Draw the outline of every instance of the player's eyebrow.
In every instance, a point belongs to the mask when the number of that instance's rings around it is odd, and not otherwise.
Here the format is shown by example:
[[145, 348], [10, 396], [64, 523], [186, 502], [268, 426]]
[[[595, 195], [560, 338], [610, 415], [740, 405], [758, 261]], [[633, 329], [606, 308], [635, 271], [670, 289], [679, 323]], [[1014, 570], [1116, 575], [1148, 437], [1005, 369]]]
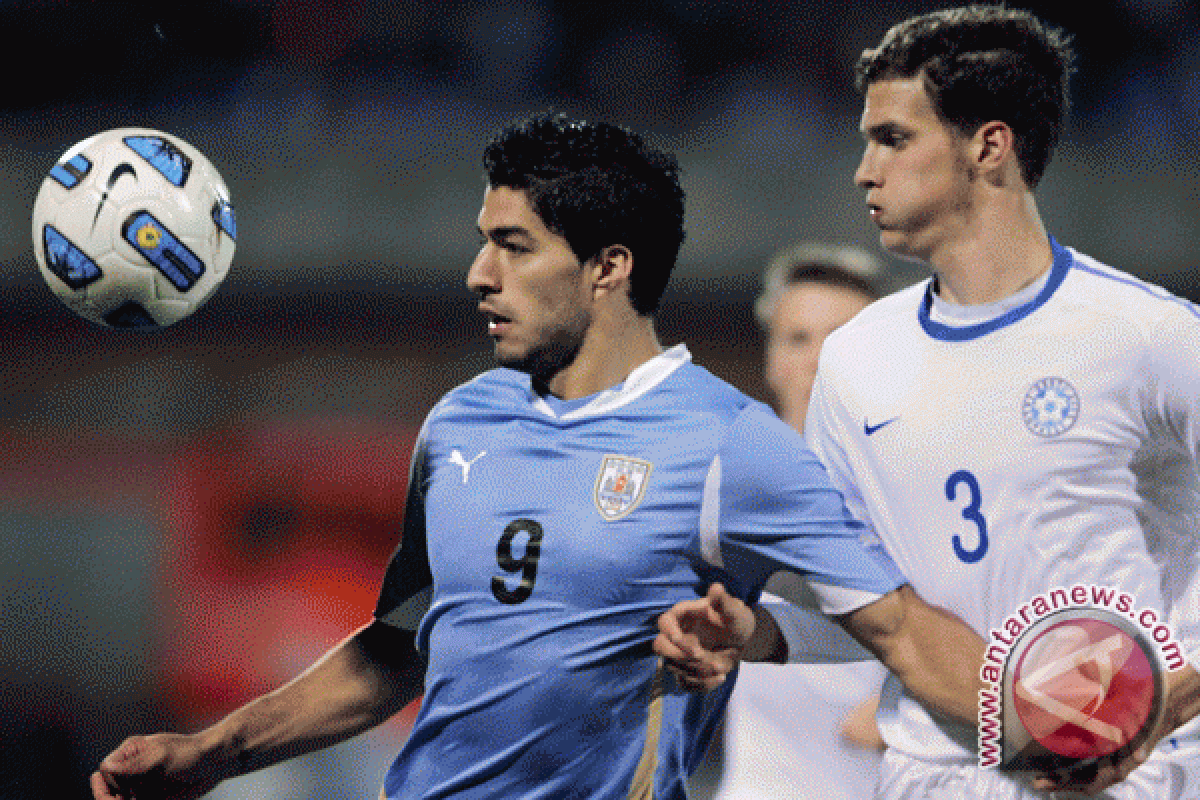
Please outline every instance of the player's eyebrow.
[[499, 241], [518, 236], [531, 237], [530, 231], [520, 226], [500, 226], [486, 230], [477, 226], [480, 236], [488, 239], [492, 241]]
[[892, 138], [900, 134], [907, 133], [907, 129], [896, 122], [888, 121], [878, 123], [864, 128], [860, 128], [860, 132], [863, 138], [872, 141], [877, 141]]

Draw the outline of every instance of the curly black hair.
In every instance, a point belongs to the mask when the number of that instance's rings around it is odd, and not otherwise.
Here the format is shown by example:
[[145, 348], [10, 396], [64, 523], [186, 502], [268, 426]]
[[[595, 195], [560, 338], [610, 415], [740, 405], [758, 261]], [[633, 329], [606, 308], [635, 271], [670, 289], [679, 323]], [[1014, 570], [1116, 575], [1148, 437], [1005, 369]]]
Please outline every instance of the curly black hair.
[[914, 16], [890, 28], [879, 45], [863, 52], [856, 66], [857, 86], [861, 92], [876, 81], [897, 77], [904, 78], [921, 77], [939, 117], [965, 135], [971, 135], [989, 120], [1003, 120], [1014, 132], [1014, 146], [1024, 180], [1031, 189], [1039, 183], [1060, 138], [1069, 107], [1068, 85], [1074, 57], [1067, 34], [1047, 25], [1027, 11], [1007, 9], [999, 5], [973, 5]]
[[561, 113], [546, 112], [512, 122], [497, 133], [484, 150], [483, 161], [489, 186], [527, 190], [534, 210], [548, 229], [565, 238], [576, 257], [585, 263], [610, 245], [623, 244], [635, 256], [630, 289], [631, 304], [637, 313], [646, 315], [657, 309], [684, 240], [684, 193], [679, 182], [679, 166], [674, 156], [649, 146], [641, 136], [618, 126], [573, 119]]

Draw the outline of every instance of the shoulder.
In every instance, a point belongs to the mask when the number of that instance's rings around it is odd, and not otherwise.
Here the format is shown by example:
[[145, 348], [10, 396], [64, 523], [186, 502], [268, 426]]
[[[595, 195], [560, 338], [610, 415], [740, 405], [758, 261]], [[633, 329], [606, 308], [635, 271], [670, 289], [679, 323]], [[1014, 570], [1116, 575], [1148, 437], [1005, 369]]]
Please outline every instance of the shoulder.
[[718, 449], [727, 460], [732, 453], [737, 458], [753, 454], [767, 443], [783, 438], [803, 440], [764, 403], [751, 397], [701, 366], [689, 362], [679, 369], [650, 396], [638, 411], [644, 420], [659, 417], [687, 418], [689, 429], [696, 432], [689, 439], [689, 446], [696, 447], [702, 439]]
[[1072, 268], [1063, 286], [1060, 301], [1064, 307], [1121, 323], [1132, 331], [1148, 346], [1168, 343], [1172, 338], [1184, 336], [1191, 330], [1200, 336], [1200, 308], [1162, 287], [1106, 264], [1086, 254], [1071, 250], [1073, 258]]
[[1157, 308], [1165, 311], [1173, 307], [1186, 308], [1194, 314], [1195, 306], [1162, 287], [1073, 249], [1068, 248], [1073, 258], [1070, 276], [1081, 288], [1086, 288], [1088, 296], [1098, 304], [1107, 304], [1118, 307], [1132, 303], [1139, 308]]
[[746, 408], [761, 404], [724, 380], [714, 375], [702, 366], [689, 362], [681, 367], [662, 384], [654, 401], [665, 406], [710, 416], [730, 424]]
[[918, 312], [930, 280], [928, 279], [873, 302], [842, 326], [830, 333], [823, 343], [819, 361], [819, 371], [827, 382], [834, 373], [848, 371], [866, 378], [890, 371], [894, 366], [897, 354], [905, 351], [912, 343], [914, 338], [922, 336], [918, 316]]
[[529, 390], [530, 379], [527, 374], [507, 368], [495, 368], [482, 373], [446, 393], [443, 399], [452, 398], [492, 397], [509, 393], [519, 393], [523, 395]]
[[813, 480], [812, 471], [822, 471], [816, 457], [808, 447], [803, 436], [784, 422], [766, 405], [752, 400], [732, 418], [723, 433], [718, 453], [729, 475], [741, 475], [743, 480], [760, 481], [765, 485], [787, 483], [785, 476], [801, 476], [806, 483]]
[[528, 403], [529, 387], [529, 377], [523, 373], [507, 369], [494, 369], [483, 373], [445, 393], [428, 413], [423, 427], [426, 434], [441, 423], [452, 420], [470, 418], [477, 415], [490, 415], [498, 413], [508, 413]]
[[928, 279], [874, 301], [851, 319], [830, 334], [825, 341], [824, 347], [840, 348], [851, 347], [864, 340], [878, 341], [881, 336], [890, 336], [902, 328], [915, 328], [917, 321], [917, 311], [922, 302], [929, 283]]
[[446, 392], [434, 407], [431, 415], [441, 410], [463, 405], [472, 406], [485, 405], [492, 406], [527, 397], [529, 389], [529, 376], [511, 369], [498, 368], [481, 373], [470, 380]]

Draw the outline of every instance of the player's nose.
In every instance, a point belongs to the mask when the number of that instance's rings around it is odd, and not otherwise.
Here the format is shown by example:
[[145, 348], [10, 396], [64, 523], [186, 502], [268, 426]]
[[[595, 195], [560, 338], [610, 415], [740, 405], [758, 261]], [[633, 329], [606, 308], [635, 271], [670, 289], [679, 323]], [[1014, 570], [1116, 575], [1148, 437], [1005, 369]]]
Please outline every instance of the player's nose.
[[855, 185], [863, 189], [875, 188], [879, 183], [875, 161], [872, 155], [871, 147], [866, 147], [864, 151], [853, 177]]
[[499, 273], [494, 255], [495, 249], [489, 243], [482, 247], [469, 268], [466, 277], [466, 285], [471, 291], [482, 294], [486, 294], [499, 291], [500, 287]]

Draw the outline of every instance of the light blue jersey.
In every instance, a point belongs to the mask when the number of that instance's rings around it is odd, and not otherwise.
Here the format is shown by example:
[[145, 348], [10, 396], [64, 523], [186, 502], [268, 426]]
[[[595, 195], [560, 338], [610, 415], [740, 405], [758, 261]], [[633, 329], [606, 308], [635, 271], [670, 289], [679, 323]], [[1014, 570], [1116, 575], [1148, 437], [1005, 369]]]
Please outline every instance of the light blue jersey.
[[389, 798], [683, 798], [686, 777], [702, 756], [733, 682], [703, 696], [681, 692], [651, 652], [658, 616], [678, 601], [694, 598], [718, 579], [744, 599], [755, 599], [769, 576], [781, 570], [806, 574], [827, 612], [849, 612], [904, 582], [870, 530], [852, 518], [803, 440], [764, 407], [692, 363], [681, 345], [638, 367], [620, 387], [569, 403], [534, 394], [528, 374], [496, 369], [451, 392], [429, 414], [417, 444], [403, 540], [387, 571], [376, 616], [385, 623], [418, 631], [417, 644], [429, 659], [425, 697], [412, 734], [384, 781]]

